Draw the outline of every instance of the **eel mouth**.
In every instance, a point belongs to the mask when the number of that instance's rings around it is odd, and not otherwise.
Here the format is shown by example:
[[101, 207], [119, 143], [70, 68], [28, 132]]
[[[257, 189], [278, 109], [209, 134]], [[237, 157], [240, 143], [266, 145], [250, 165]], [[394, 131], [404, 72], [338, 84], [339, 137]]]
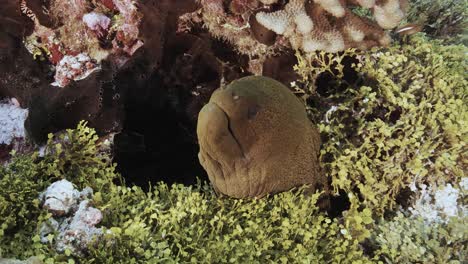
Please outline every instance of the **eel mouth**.
[[218, 127], [218, 129], [222, 129], [226, 131], [218, 131], [222, 133], [219, 134], [223, 134], [227, 133], [230, 138], [232, 138], [244, 159], [246, 156], [240, 140], [234, 131], [232, 121], [229, 116], [227, 112], [218, 104], [214, 102], [210, 102], [209, 104], [210, 106], [208, 107], [212, 107], [215, 108], [214, 112], [218, 115], [222, 115], [222, 118], [221, 116], [219, 117], [225, 120], [226, 120], [226, 125], [222, 126], [223, 127]]

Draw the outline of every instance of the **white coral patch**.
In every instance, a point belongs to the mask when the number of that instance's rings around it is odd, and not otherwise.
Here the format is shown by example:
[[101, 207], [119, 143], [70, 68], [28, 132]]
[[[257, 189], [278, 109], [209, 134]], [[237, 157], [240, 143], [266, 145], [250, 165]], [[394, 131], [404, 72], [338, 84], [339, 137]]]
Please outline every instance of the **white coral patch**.
[[65, 55], [56, 66], [55, 81], [52, 85], [63, 87], [67, 85], [73, 80], [80, 80], [85, 78], [95, 71], [100, 69], [96, 64], [92, 62], [90, 57], [87, 54], [81, 53], [75, 56]]
[[446, 187], [440, 190], [436, 191], [434, 198], [436, 208], [439, 208], [445, 215], [449, 217], [456, 216], [458, 212], [458, 205], [457, 201], [459, 196], [459, 192], [458, 190], [453, 188], [451, 184], [447, 184]]
[[388, 0], [383, 6], [375, 5], [374, 8], [374, 16], [377, 22], [382, 28], [386, 29], [390, 29], [396, 27], [404, 17], [404, 12], [400, 6], [399, 0]]
[[[410, 188], [420, 195], [413, 206], [408, 209], [414, 217], [422, 217], [426, 222], [430, 223], [437, 222], [435, 223], [447, 222], [449, 217], [455, 217], [460, 215], [464, 216], [468, 215], [468, 210], [467, 206], [460, 203], [459, 205], [458, 201], [460, 197], [460, 190], [454, 188], [451, 184], [447, 184], [441, 188], [437, 188], [436, 186], [432, 186], [428, 187], [424, 184], [420, 185], [418, 190], [414, 184]], [[463, 178], [460, 183], [461, 187], [468, 179], [468, 178]]]
[[365, 37], [365, 36], [364, 32], [358, 29], [351, 25], [349, 25], [345, 27], [345, 31], [346, 33], [353, 41], [357, 42], [361, 42]]
[[76, 204], [80, 194], [73, 186], [72, 183], [66, 180], [61, 180], [51, 184], [43, 194], [41, 195], [44, 200], [44, 208], [45, 208], [54, 215], [61, 216], [69, 213], [69, 212]]
[[300, 12], [294, 19], [294, 21], [297, 26], [298, 31], [303, 34], [307, 34], [311, 32], [313, 28], [313, 22], [310, 17], [305, 13], [307, 12]]
[[17, 103], [16, 99], [13, 99], [0, 102], [0, 144], [11, 144], [14, 138], [24, 138], [25, 136], [24, 122], [28, 115], [28, 110], [20, 108], [18, 103]]
[[283, 11], [277, 11], [279, 12], [270, 13], [260, 12], [256, 14], [256, 18], [259, 23], [268, 29], [273, 31], [278, 34], [284, 34], [284, 33], [290, 24], [289, 18], [287, 12]]
[[321, 5], [322, 8], [336, 17], [343, 17], [345, 14], [345, 10], [343, 6], [341, 4], [339, 0], [314, 0], [314, 2], [320, 5]]
[[40, 198], [45, 200], [44, 206], [54, 216], [41, 226], [40, 233], [41, 242], [46, 243], [51, 243], [48, 238], [48, 234], [55, 234], [54, 243], [55, 241], [55, 249], [59, 252], [64, 252], [67, 248], [75, 254], [81, 254], [83, 250], [87, 248], [94, 238], [99, 238], [103, 233], [102, 229], [95, 226], [100, 223], [103, 217], [101, 211], [91, 206], [89, 201], [92, 197], [93, 191], [91, 188], [87, 187], [80, 192], [74, 188], [72, 184], [66, 180], [61, 180], [50, 185]]
[[304, 38], [303, 43], [303, 50], [307, 52], [313, 52], [319, 50], [325, 50], [326, 46], [327, 46], [327, 42], [325, 41], [309, 37], [308, 38]]
[[330, 33], [325, 33], [327, 42], [328, 40], [328, 44], [327, 46], [324, 50], [328, 52], [333, 53], [341, 51], [345, 49], [345, 46], [344, 41], [341, 35], [342, 34], [340, 34], [336, 32], [332, 32]]

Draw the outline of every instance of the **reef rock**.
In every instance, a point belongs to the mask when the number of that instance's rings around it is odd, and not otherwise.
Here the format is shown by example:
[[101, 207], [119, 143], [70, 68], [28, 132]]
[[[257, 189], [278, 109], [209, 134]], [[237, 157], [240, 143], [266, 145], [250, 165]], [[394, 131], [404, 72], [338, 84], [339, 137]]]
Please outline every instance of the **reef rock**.
[[100, 223], [102, 219], [102, 215], [101, 211], [91, 206], [89, 199], [92, 195], [93, 191], [89, 186], [80, 192], [73, 187], [72, 183], [66, 180], [62, 180], [54, 183], [39, 197], [44, 201], [43, 207], [49, 211], [54, 216], [42, 225], [40, 232], [41, 236], [41, 242], [45, 243], [49, 243], [48, 234], [57, 233], [55, 240], [55, 247], [57, 251], [62, 252], [69, 248], [75, 255], [80, 255], [88, 246], [92, 242], [94, 238], [101, 236], [103, 232], [101, 228], [95, 226]]
[[19, 105], [15, 98], [8, 100], [1, 100], [0, 103], [0, 144], [11, 144], [15, 138], [25, 138], [24, 121], [26, 120], [28, 113], [28, 109], [22, 109]]
[[237, 198], [260, 197], [270, 194], [288, 190], [305, 184], [309, 185], [311, 190], [324, 186], [325, 180], [320, 168], [318, 158], [320, 143], [319, 132], [308, 119], [304, 106], [297, 97], [282, 84], [270, 78], [259, 76], [251, 76], [239, 79], [226, 86], [221, 88], [214, 92], [208, 104], [203, 107], [199, 115], [197, 130], [200, 147], [199, 158], [200, 162], [207, 172], [210, 180], [218, 192]]

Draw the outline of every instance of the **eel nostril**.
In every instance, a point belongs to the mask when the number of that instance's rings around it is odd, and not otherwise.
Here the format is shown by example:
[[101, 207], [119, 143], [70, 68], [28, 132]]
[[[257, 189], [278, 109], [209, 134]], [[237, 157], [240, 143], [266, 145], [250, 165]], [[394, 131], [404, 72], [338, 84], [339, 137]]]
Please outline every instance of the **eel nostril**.
[[255, 106], [251, 106], [248, 108], [247, 117], [250, 121], [258, 112], [260, 108], [258, 105], [253, 105]]

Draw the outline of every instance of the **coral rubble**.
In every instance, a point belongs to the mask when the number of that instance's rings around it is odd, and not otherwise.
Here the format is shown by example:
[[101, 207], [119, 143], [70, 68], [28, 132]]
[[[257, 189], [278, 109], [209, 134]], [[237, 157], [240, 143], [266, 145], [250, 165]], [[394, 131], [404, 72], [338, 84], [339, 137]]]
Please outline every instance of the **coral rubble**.
[[58, 252], [63, 252], [67, 249], [71, 250], [74, 254], [81, 254], [83, 250], [87, 249], [92, 241], [103, 234], [102, 229], [94, 227], [102, 221], [102, 215], [101, 211], [91, 206], [89, 200], [93, 192], [91, 188], [87, 187], [80, 192], [74, 188], [72, 183], [66, 180], [61, 180], [51, 184], [41, 196], [42, 200], [44, 201], [43, 208], [49, 211], [53, 217], [43, 224], [40, 233], [42, 243], [50, 243], [48, 235], [58, 231], [55, 241], [55, 247]]

